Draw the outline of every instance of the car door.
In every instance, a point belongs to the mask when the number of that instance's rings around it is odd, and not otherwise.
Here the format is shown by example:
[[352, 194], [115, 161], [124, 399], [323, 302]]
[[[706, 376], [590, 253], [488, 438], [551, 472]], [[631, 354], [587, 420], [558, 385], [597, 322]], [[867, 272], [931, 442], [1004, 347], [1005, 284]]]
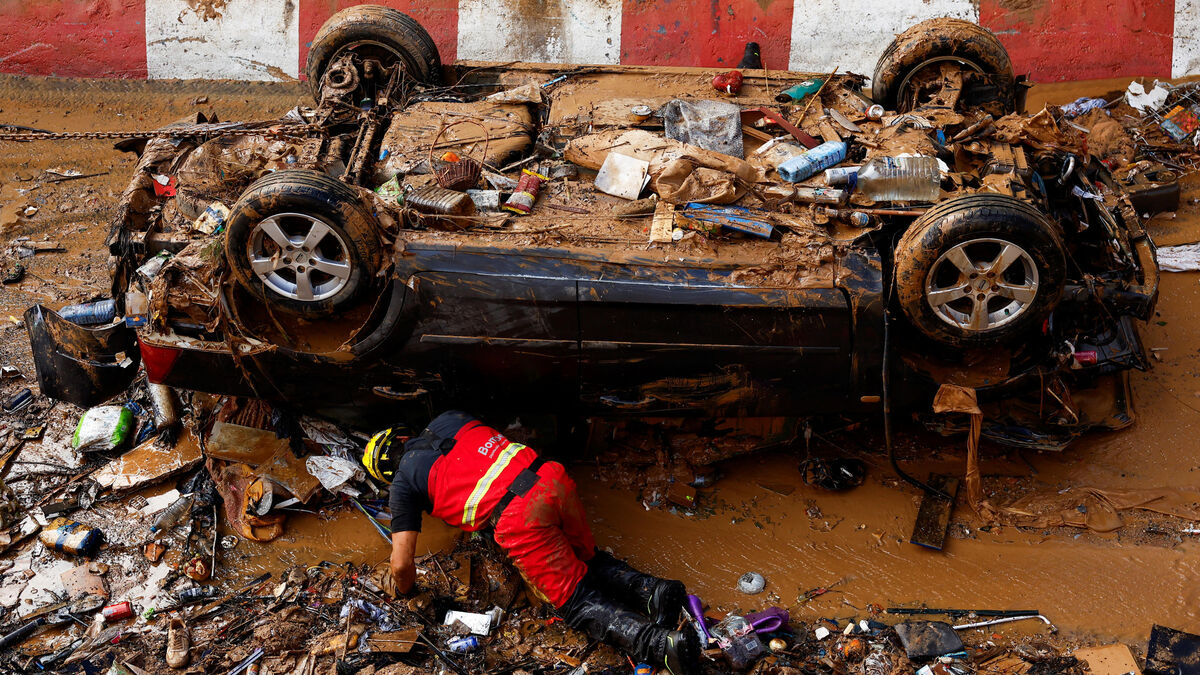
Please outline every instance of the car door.
[[437, 381], [436, 392], [445, 403], [477, 411], [555, 411], [573, 407], [578, 397], [578, 328], [576, 279], [566, 275], [550, 261], [518, 251], [493, 248], [445, 250], [430, 246], [420, 251], [408, 250], [419, 258], [412, 273], [419, 303], [416, 324], [402, 352], [402, 365]]
[[586, 409], [597, 412], [625, 412], [643, 414], [695, 412], [733, 416], [784, 415], [843, 410], [852, 391], [852, 312], [845, 293], [836, 288], [779, 289], [721, 280], [706, 271], [659, 268], [632, 268], [632, 274], [611, 270], [613, 278], [586, 280], [579, 283], [581, 398]]

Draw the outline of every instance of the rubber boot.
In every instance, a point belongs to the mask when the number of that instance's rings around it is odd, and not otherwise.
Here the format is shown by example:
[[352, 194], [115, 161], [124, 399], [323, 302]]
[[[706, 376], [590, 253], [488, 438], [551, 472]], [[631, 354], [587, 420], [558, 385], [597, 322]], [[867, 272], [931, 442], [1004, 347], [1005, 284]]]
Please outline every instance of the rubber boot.
[[602, 588], [586, 578], [580, 582], [572, 596], [558, 611], [568, 625], [627, 653], [637, 660], [662, 665], [666, 673], [673, 675], [692, 675], [699, 672], [699, 660], [700, 650], [699, 637], [693, 630], [675, 631], [653, 623], [646, 617], [623, 606], [606, 595]]
[[687, 593], [685, 585], [681, 581], [663, 579], [641, 572], [627, 563], [603, 551], [597, 550], [596, 555], [588, 563], [589, 575], [612, 595], [650, 617], [654, 623], [671, 627], [675, 626], [686, 602]]

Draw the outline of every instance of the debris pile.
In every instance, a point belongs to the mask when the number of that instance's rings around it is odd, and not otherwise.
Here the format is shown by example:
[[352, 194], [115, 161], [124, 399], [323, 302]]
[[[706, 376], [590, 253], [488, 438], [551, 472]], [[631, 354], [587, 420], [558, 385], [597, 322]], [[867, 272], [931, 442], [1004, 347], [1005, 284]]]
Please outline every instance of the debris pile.
[[[536, 600], [486, 535], [462, 538], [419, 559], [416, 593], [397, 598], [387, 566], [308, 560], [260, 574], [238, 565], [247, 546], [286, 542], [294, 515], [355, 512], [364, 531], [389, 543], [386, 489], [359, 464], [370, 420], [427, 413], [433, 402], [496, 401], [459, 382], [436, 349], [511, 348], [514, 359], [543, 348], [596, 349], [561, 369], [590, 377], [630, 345], [651, 349], [627, 362], [650, 370], [659, 354], [706, 350], [704, 359], [643, 378], [631, 367], [578, 401], [607, 411], [689, 413], [667, 422], [590, 426], [599, 475], [640, 490], [643, 504], [693, 511], [717, 460], [813, 436], [788, 405], [800, 399], [767, 387], [811, 362], [780, 366], [774, 355], [811, 356], [798, 342], [834, 324], [848, 326], [810, 354], [836, 353], [851, 337], [869, 346], [828, 371], [864, 377], [843, 398], [889, 410], [889, 306], [910, 319], [906, 335], [953, 349], [905, 351], [900, 360], [925, 390], [956, 386], [962, 405], [938, 407], [930, 426], [984, 437], [1022, 447], [1058, 448], [1086, 429], [1124, 423], [1126, 410], [1085, 411], [1073, 404], [1072, 388], [1128, 385], [1118, 374], [1147, 365], [1131, 321], [1153, 312], [1158, 270], [1141, 219], [1178, 208], [1180, 176], [1198, 167], [1200, 85], [1132, 87], [1124, 98], [1090, 98], [1025, 114], [1011, 72], [973, 72], [947, 57], [901, 77], [900, 58], [922, 42], [902, 34], [869, 99], [860, 75], [673, 71], [631, 68], [458, 67], [451, 87], [350, 52], [311, 77], [318, 105], [296, 108], [282, 122], [226, 123], [200, 115], [126, 147], [140, 156], [107, 241], [113, 254], [112, 297], [26, 313], [40, 397], [7, 367], [0, 438], [0, 546], [1, 659], [16, 671], [271, 673], [627, 673], [644, 667], [571, 629]], [[1129, 672], [1129, 649], [1079, 651], [1038, 611], [866, 607], [837, 617], [798, 622], [796, 610], [834, 586], [803, 591], [789, 608], [764, 575], [751, 571], [729, 582], [745, 595], [738, 607], [708, 607], [694, 594], [678, 624], [701, 635], [708, 672], [958, 675], [973, 672], [1082, 674], [1102, 661]], [[785, 307], [787, 319], [733, 318], [719, 337], [703, 334], [713, 315], [665, 320], [672, 332], [626, 339], [645, 314], [593, 320], [619, 332], [589, 340], [575, 306], [588, 293], [570, 273], [530, 275], [565, 282], [553, 303], [516, 284], [512, 297], [571, 306], [564, 335], [543, 313], [529, 322], [541, 333], [502, 332], [516, 321], [504, 306], [509, 279], [500, 257], [627, 266], [669, 290], [644, 304], [662, 307], [715, 288], [740, 294], [718, 309]], [[1074, 513], [1056, 503], [1023, 512], [1039, 524], [1119, 528], [1119, 510], [1144, 508], [1193, 517], [1195, 506], [1184, 493], [1091, 493], [1099, 507]], [[799, 465], [807, 483], [836, 491], [863, 483], [864, 463], [809, 455]], [[1028, 236], [1016, 245], [951, 229], [967, 211], [996, 213]], [[1194, 658], [1196, 637], [1155, 628], [1147, 664]], [[972, 386], [1036, 378], [1037, 388], [982, 410]], [[477, 332], [416, 331], [419, 312], [443, 307]], [[996, 368], [947, 367], [944, 352], [1004, 351]], [[940, 549], [953, 502], [921, 504], [933, 526], [923, 545]], [[1053, 635], [1010, 641], [985, 629], [1016, 621], [1039, 622]], [[12, 241], [17, 259], [59, 250], [56, 242]], [[454, 363], [486, 373], [510, 365], [490, 355]], [[555, 397], [538, 368], [513, 367]], [[467, 285], [485, 291], [454, 306], [447, 298]], [[1037, 338], [1012, 348], [1017, 320]], [[979, 504], [977, 456], [966, 484]], [[933, 22], [921, 30], [967, 30], [956, 22]], [[834, 298], [854, 309], [823, 314]], [[927, 499], [958, 484], [940, 479]], [[472, 257], [463, 269], [433, 265]], [[19, 263], [3, 281], [22, 282]]]

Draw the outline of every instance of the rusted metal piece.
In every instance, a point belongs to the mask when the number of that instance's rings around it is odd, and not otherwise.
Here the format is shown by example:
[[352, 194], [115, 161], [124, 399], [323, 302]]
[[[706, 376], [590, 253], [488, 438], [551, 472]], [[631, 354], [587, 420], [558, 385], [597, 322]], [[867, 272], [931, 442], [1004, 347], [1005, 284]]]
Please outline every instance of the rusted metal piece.
[[746, 109], [741, 112], [743, 124], [752, 124], [756, 119], [763, 118], [781, 127], [807, 148], [811, 149], [816, 147], [820, 142], [788, 121], [776, 111], [764, 106], [756, 108]]

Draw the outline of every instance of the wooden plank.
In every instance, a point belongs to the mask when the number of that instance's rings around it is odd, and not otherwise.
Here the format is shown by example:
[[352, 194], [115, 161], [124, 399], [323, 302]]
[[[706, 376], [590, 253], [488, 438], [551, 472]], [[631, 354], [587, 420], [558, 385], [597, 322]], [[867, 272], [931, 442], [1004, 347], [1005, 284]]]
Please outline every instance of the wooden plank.
[[372, 633], [367, 641], [372, 651], [394, 653], [409, 653], [418, 642], [418, 629], [412, 628], [398, 631]]

